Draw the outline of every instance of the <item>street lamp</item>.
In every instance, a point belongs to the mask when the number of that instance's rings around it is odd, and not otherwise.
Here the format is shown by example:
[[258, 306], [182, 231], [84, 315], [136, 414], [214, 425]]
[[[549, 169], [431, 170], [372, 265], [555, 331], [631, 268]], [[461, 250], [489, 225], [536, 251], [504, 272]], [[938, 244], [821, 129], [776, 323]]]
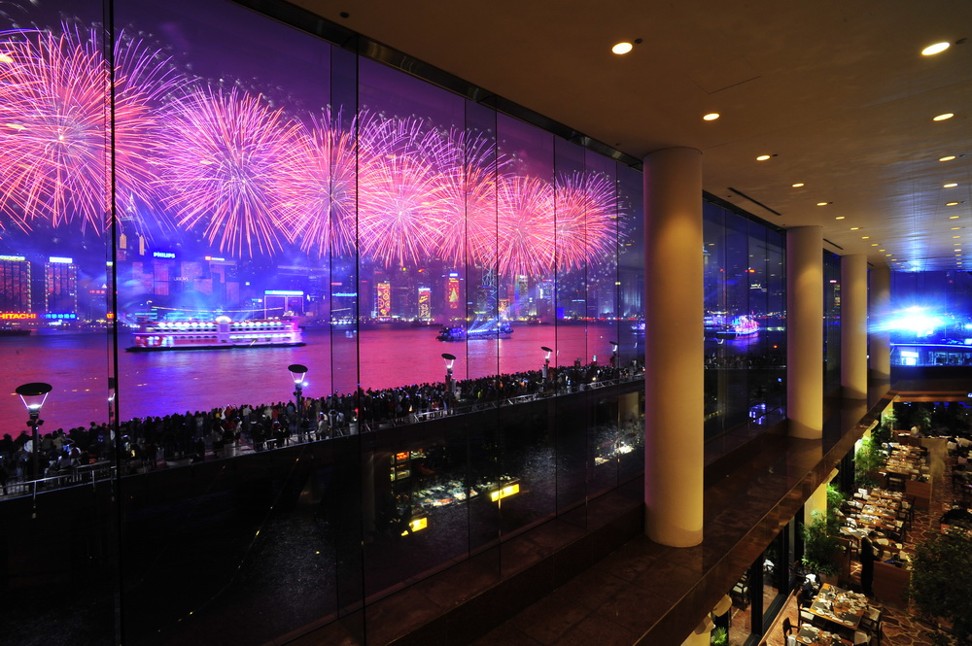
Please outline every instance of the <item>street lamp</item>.
[[441, 356], [445, 362], [446, 372], [446, 390], [451, 396], [453, 392], [453, 368], [456, 357], [455, 355], [448, 353], [442, 353]]
[[548, 382], [550, 360], [553, 350], [546, 346], [541, 346], [541, 350], [545, 352], [544, 360], [544, 364], [542, 370], [542, 376], [543, 386], [546, 387]]
[[32, 456], [33, 472], [32, 476], [34, 480], [38, 480], [39, 460], [39, 440], [38, 427], [44, 423], [39, 417], [41, 409], [53, 387], [49, 384], [40, 382], [32, 382], [17, 387], [16, 392], [20, 397], [28, 412], [29, 416], [27, 423], [32, 428]]
[[288, 365], [288, 369], [292, 377], [295, 389], [293, 393], [296, 399], [297, 415], [297, 433], [298, 437], [302, 437], [303, 427], [303, 409], [302, 390], [305, 383], [305, 377], [308, 369], [304, 364], [295, 364]]

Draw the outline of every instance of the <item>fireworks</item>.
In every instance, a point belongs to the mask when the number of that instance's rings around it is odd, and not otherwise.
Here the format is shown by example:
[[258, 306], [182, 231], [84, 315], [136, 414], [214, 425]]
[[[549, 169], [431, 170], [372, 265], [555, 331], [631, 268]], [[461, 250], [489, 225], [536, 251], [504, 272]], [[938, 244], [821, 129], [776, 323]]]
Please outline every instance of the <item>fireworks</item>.
[[[62, 34], [36, 30], [4, 32], [0, 37], [0, 46], [7, 62], [0, 67], [0, 157], [5, 170], [0, 204], [17, 217], [16, 224], [26, 231], [34, 221], [43, 220], [56, 227], [78, 221], [100, 233], [107, 224], [110, 174], [107, 162], [112, 119], [108, 94], [108, 76], [97, 29], [80, 30], [71, 25], [62, 25]], [[120, 202], [148, 201], [154, 195], [152, 169], [160, 125], [157, 102], [179, 82], [166, 58], [123, 33], [118, 36], [114, 103], [116, 184]]]
[[201, 226], [205, 238], [222, 252], [251, 257], [258, 253], [270, 254], [282, 248], [281, 238], [297, 223], [293, 200], [288, 200], [281, 188], [289, 184], [289, 173], [280, 162], [298, 142], [298, 124], [284, 116], [282, 110], [271, 108], [261, 96], [248, 94], [235, 87], [228, 91], [208, 88], [196, 91], [175, 105], [166, 135], [167, 154], [163, 162], [162, 184], [171, 190], [165, 198], [166, 205], [174, 209], [177, 223], [181, 228], [192, 229]]
[[617, 239], [617, 203], [614, 182], [604, 174], [587, 174], [575, 172], [559, 180], [556, 187], [556, 220], [557, 268], [564, 271], [583, 267], [586, 263], [615, 255]]
[[26, 231], [36, 219], [47, 219], [55, 227], [79, 219], [99, 232], [103, 230], [108, 206], [106, 155], [107, 123], [107, 77], [95, 33], [83, 34], [66, 25], [61, 35], [35, 30], [4, 32], [0, 37], [5, 58], [0, 70], [0, 163], [4, 170], [0, 207], [14, 214], [16, 224]]
[[167, 55], [122, 30], [114, 41], [114, 89], [110, 94], [100, 29], [61, 24], [60, 34], [36, 29], [0, 31], [0, 207], [5, 223], [27, 231], [40, 222], [55, 227], [78, 226], [101, 233], [106, 227], [112, 188], [109, 162], [114, 161], [117, 216], [144, 235], [171, 222], [176, 233], [194, 231], [222, 253], [242, 258], [273, 254], [292, 244], [314, 258], [355, 254], [387, 268], [440, 261], [453, 268], [466, 265], [536, 278], [587, 267], [614, 255], [620, 230], [616, 187], [610, 177], [596, 172], [563, 174], [555, 183], [514, 173], [492, 135], [455, 127], [442, 129], [421, 118], [364, 112], [350, 130], [339, 127], [340, 115], [324, 108], [321, 114], [298, 121], [257, 93], [188, 82]]
[[280, 161], [281, 166], [288, 171], [287, 180], [281, 190], [286, 194], [287, 203], [296, 215], [294, 236], [301, 240], [300, 249], [322, 258], [328, 254], [342, 255], [352, 252], [355, 235], [355, 195], [356, 153], [351, 133], [339, 130], [326, 110], [321, 119], [313, 119], [310, 129], [302, 126], [296, 144], [286, 159]]
[[438, 190], [437, 159], [445, 142], [435, 131], [429, 130], [423, 120], [415, 118], [388, 119], [378, 115], [367, 115], [361, 119], [359, 142], [359, 244], [361, 252], [386, 267], [424, 263], [435, 256], [440, 244], [442, 233], [451, 215], [447, 202]]

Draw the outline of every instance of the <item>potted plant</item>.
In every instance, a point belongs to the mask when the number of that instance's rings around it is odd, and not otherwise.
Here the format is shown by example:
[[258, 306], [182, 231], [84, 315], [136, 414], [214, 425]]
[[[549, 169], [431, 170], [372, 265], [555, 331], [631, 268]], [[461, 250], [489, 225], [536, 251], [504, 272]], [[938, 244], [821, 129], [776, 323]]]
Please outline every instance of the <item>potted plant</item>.
[[968, 643], [972, 637], [972, 579], [966, 574], [972, 571], [972, 540], [966, 532], [951, 530], [944, 533], [932, 535], [928, 540], [918, 544], [913, 558], [910, 585], [910, 597], [924, 615], [938, 618], [951, 626], [951, 631], [960, 643]]
[[818, 512], [813, 512], [811, 523], [804, 525], [804, 551], [802, 562], [806, 570], [817, 574], [824, 580], [834, 581], [841, 568], [844, 550], [840, 538], [832, 532], [826, 517]]
[[864, 437], [861, 442], [855, 454], [854, 462], [855, 466], [855, 481], [859, 484], [870, 488], [878, 483], [877, 470], [884, 462], [884, 458], [878, 447], [873, 437]]

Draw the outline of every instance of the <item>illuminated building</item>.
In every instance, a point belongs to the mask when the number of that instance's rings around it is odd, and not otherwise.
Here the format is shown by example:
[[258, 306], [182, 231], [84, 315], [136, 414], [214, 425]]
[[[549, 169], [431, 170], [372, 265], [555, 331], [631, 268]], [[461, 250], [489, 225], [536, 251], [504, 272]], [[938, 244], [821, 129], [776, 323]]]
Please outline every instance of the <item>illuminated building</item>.
[[78, 309], [78, 269], [72, 258], [62, 257], [50, 257], [45, 265], [44, 308], [45, 312], [51, 314], [70, 314], [77, 315]]
[[24, 256], [0, 255], [0, 311], [26, 313], [32, 312], [31, 287], [31, 264]]

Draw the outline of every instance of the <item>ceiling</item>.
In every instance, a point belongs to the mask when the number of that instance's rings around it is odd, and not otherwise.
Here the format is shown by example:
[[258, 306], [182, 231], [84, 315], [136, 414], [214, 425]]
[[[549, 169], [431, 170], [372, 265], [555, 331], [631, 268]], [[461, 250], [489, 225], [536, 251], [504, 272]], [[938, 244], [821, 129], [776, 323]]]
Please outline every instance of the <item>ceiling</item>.
[[[964, 42], [972, 27], [972, 3], [968, 0], [815, 0], [811, 2], [682, 0], [525, 0], [386, 2], [379, 0], [294, 0], [296, 5], [537, 112], [636, 158], [665, 147], [686, 146], [702, 150], [704, 190], [779, 226], [822, 225], [827, 248], [842, 254], [866, 254], [870, 262], [900, 271], [972, 269], [972, 43]], [[642, 39], [627, 56], [615, 56], [609, 49], [617, 41]], [[928, 58], [919, 53], [927, 45], [941, 41], [953, 43], [945, 52]], [[934, 123], [933, 116], [951, 111], [955, 117]], [[720, 112], [720, 119], [705, 123], [703, 113]], [[766, 162], [755, 161], [763, 153], [773, 156]]]

